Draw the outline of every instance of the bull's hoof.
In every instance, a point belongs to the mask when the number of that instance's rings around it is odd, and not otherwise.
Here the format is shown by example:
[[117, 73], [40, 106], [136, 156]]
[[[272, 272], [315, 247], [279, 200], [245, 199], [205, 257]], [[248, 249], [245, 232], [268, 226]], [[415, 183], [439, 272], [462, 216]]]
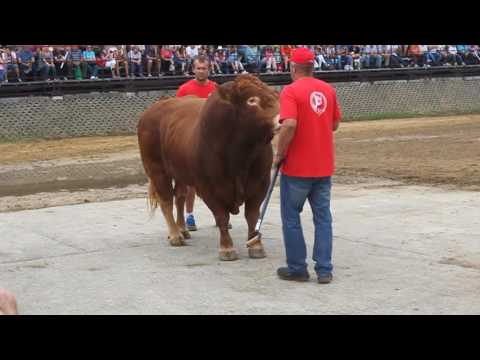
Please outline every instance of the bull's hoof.
[[265, 250], [264, 250], [263, 246], [254, 246], [256, 247], [252, 247], [248, 248], [248, 254], [250, 258], [256, 259], [265, 258], [266, 256]]
[[169, 240], [171, 246], [182, 246], [186, 245], [186, 244], [182, 235], [178, 235], [180, 236], [168, 236], [168, 240]]
[[223, 249], [219, 251], [219, 256], [220, 260], [225, 261], [231, 261], [236, 260], [239, 258], [235, 249]]
[[184, 239], [191, 239], [191, 236], [189, 231], [188, 230], [184, 230], [180, 232], [182, 233]]

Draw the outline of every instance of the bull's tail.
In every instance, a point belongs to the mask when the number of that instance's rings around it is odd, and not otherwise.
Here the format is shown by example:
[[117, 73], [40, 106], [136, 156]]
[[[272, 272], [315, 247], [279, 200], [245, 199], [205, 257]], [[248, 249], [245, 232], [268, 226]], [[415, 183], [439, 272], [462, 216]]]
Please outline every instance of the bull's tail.
[[149, 177], [148, 192], [147, 205], [148, 207], [150, 218], [153, 218], [156, 209], [159, 205], [160, 201], [160, 198], [157, 191], [156, 190], [154, 185], [150, 178]]

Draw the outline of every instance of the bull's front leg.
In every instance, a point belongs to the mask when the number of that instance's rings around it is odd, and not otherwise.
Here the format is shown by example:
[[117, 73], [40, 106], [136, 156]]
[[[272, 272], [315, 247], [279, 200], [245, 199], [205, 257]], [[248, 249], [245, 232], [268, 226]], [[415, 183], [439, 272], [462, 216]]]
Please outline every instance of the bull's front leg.
[[220, 260], [225, 261], [230, 261], [238, 259], [238, 255], [237, 250], [233, 247], [233, 242], [228, 230], [229, 218], [229, 212], [223, 209], [219, 209], [214, 212], [216, 223], [220, 232], [220, 247], [219, 254]]
[[259, 239], [255, 243], [248, 247], [248, 253], [250, 258], [262, 258], [266, 257], [266, 254], [263, 245], [261, 241], [261, 235], [255, 230], [256, 224], [259, 218], [260, 212], [260, 208], [262, 200], [262, 196], [263, 192], [249, 199], [245, 203], [245, 217], [247, 221], [248, 227], [248, 234], [247, 241], [252, 240], [254, 237]]

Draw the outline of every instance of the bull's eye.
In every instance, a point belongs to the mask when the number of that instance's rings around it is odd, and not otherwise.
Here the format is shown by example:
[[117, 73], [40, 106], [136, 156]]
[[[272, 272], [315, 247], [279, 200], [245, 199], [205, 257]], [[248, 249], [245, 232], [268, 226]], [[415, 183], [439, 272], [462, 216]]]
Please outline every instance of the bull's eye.
[[247, 104], [250, 106], [259, 106], [260, 102], [260, 98], [256, 96], [252, 96], [254, 97], [250, 97], [247, 101]]

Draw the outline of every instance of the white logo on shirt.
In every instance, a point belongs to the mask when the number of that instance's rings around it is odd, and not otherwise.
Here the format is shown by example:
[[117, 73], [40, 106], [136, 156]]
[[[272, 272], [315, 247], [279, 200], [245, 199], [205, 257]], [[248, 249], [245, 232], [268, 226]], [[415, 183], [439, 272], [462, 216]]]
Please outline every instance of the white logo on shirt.
[[310, 104], [314, 112], [318, 115], [320, 115], [324, 113], [326, 109], [327, 105], [327, 100], [324, 94], [320, 92], [312, 92], [310, 96]]

